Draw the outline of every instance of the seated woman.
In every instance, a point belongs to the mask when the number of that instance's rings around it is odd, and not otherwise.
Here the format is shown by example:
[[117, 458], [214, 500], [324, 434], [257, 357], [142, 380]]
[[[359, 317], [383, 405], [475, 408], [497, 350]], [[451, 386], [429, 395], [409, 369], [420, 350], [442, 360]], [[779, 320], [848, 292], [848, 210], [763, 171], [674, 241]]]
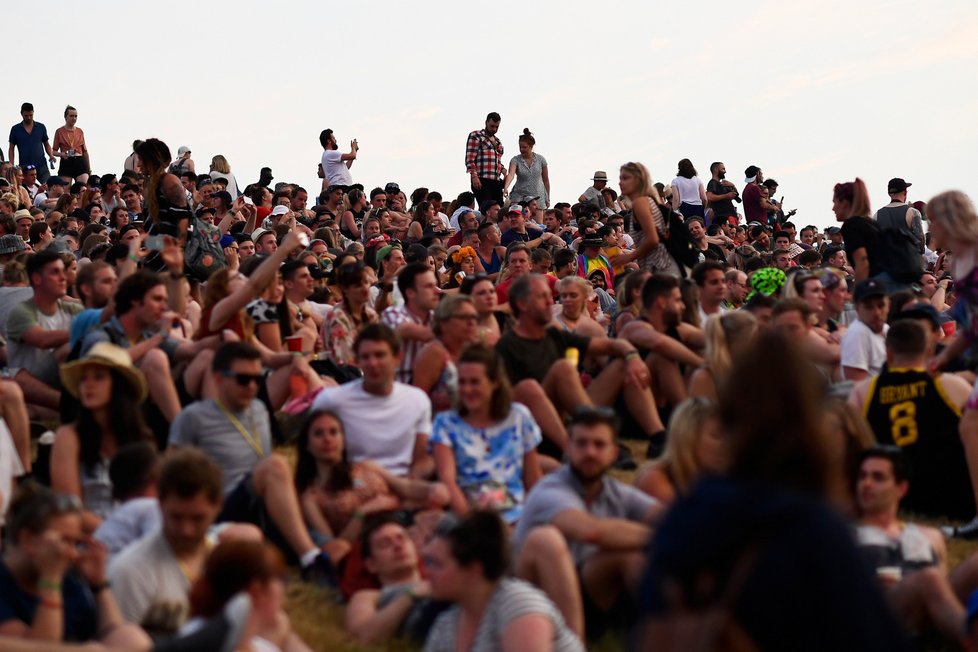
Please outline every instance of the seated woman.
[[139, 441], [153, 441], [151, 432], [143, 422], [140, 406], [147, 396], [147, 386], [143, 374], [135, 367], [127, 351], [109, 343], [97, 343], [83, 358], [61, 366], [61, 377], [64, 390], [79, 400], [78, 420], [58, 428], [51, 451], [50, 473], [52, 490], [78, 498], [84, 504], [86, 531], [91, 532], [114, 507], [112, 484], [109, 475], [109, 464], [118, 449], [129, 443]]
[[640, 316], [642, 312], [641, 294], [645, 281], [651, 276], [650, 272], [643, 270], [636, 270], [626, 275], [616, 295], [617, 303], [617, 308], [615, 316], [613, 332], [616, 336], [626, 324]]
[[[6, 540], [0, 568], [0, 635], [28, 638], [35, 644], [44, 641], [91, 641], [99, 638], [110, 647], [126, 649], [147, 649], [150, 643], [148, 636], [136, 626], [124, 623], [105, 577], [107, 554], [103, 546], [84, 533], [81, 504], [75, 497], [56, 493], [35, 484], [28, 484], [20, 489], [13, 499], [5, 527]], [[7, 649], [6, 644], [0, 643], [0, 649]]]
[[445, 485], [396, 476], [372, 462], [350, 463], [347, 458], [344, 426], [336, 415], [328, 411], [319, 411], [311, 413], [301, 429], [295, 443], [297, 456], [294, 480], [303, 513], [311, 534], [317, 542], [336, 537], [346, 540], [356, 549], [365, 517], [375, 513], [398, 509], [442, 509], [450, 501]]
[[705, 363], [692, 373], [689, 383], [689, 397], [704, 397], [713, 401], [717, 400], [717, 388], [726, 377], [732, 365], [732, 361], [736, 354], [751, 342], [757, 330], [757, 322], [751, 313], [742, 310], [725, 313], [708, 319], [705, 328], [706, 347], [704, 355]]
[[568, 627], [556, 607], [540, 590], [521, 580], [504, 578], [508, 565], [507, 527], [494, 512], [477, 511], [460, 518], [448, 515], [438, 526], [432, 539], [423, 550], [427, 574], [433, 599], [455, 602], [454, 606], [436, 619], [423, 650], [427, 652], [453, 652], [459, 649], [475, 652], [499, 651], [550, 650], [557, 652], [576, 652], [585, 650], [582, 642]]
[[[275, 283], [279, 267], [291, 252], [300, 249], [302, 245], [299, 235], [294, 232], [289, 234], [278, 249], [261, 262], [249, 277], [221, 270], [211, 275], [204, 292], [204, 303], [200, 327], [194, 338], [199, 339], [227, 330], [232, 331], [238, 338], [255, 346], [262, 355], [262, 365], [273, 370], [264, 381], [272, 411], [282, 408], [292, 391], [292, 376], [298, 377], [308, 390], [320, 389], [328, 384], [314, 372], [304, 358], [281, 350], [281, 344], [276, 348], [268, 347], [266, 340], [274, 346], [275, 326], [268, 324], [272, 314], [252, 304], [256, 297]], [[264, 326], [257, 332], [265, 337], [256, 337], [256, 329], [250, 314], [258, 315]], [[252, 312], [246, 310], [249, 305], [253, 306]]]
[[442, 299], [435, 310], [433, 325], [434, 339], [423, 347], [416, 358], [413, 376], [413, 384], [429, 394], [434, 412], [439, 412], [450, 409], [455, 402], [458, 392], [458, 374], [456, 366], [463, 349], [466, 345], [477, 341], [478, 335], [477, 325], [478, 315], [471, 298], [464, 295], [454, 295]]
[[519, 519], [526, 494], [541, 477], [540, 463], [536, 449], [542, 440], [540, 429], [525, 406], [512, 402], [512, 391], [499, 358], [494, 349], [481, 345], [472, 345], [464, 350], [458, 364], [459, 395], [456, 409], [438, 414], [434, 421], [430, 440], [439, 478], [448, 488], [451, 499], [451, 509], [458, 514], [466, 514], [471, 508], [496, 509], [510, 525]]
[[346, 365], [355, 365], [356, 358], [353, 346], [357, 335], [364, 326], [378, 322], [378, 315], [369, 305], [371, 281], [366, 268], [362, 264], [354, 262], [341, 265], [334, 271], [334, 279], [343, 299], [324, 319], [322, 338], [325, 356], [337, 364]]
[[666, 447], [662, 456], [646, 465], [637, 475], [635, 485], [641, 490], [667, 505], [672, 504], [678, 495], [685, 494], [703, 473], [719, 473], [723, 471], [726, 457], [724, 441], [721, 434], [717, 407], [714, 401], [701, 397], [693, 397], [682, 403], [672, 415]]
[[443, 286], [447, 289], [451, 289], [460, 287], [465, 278], [471, 277], [481, 270], [481, 264], [477, 262], [478, 260], [475, 250], [471, 247], [465, 246], [451, 253], [448, 257], [449, 263], [447, 283]]
[[240, 591], [250, 596], [251, 608], [238, 649], [259, 652], [311, 652], [311, 648], [294, 632], [284, 609], [285, 587], [285, 569], [283, 560], [275, 547], [267, 543], [250, 541], [234, 541], [219, 544], [208, 557], [201, 575], [194, 584], [190, 591], [191, 619], [183, 629], [184, 634], [203, 626], [203, 619], [217, 617]]
[[502, 331], [506, 323], [506, 314], [497, 310], [498, 298], [493, 281], [485, 275], [477, 275], [471, 277], [467, 277], [462, 281], [459, 292], [462, 295], [470, 296], [478, 314], [477, 329], [477, 336], [479, 342], [488, 346], [494, 346], [501, 336]]

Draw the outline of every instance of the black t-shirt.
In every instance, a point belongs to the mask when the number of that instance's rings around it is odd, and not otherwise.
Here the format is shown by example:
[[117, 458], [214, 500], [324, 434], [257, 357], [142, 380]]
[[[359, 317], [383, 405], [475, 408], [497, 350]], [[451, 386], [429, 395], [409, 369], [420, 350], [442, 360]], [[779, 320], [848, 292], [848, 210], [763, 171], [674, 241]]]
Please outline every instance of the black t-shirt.
[[873, 277], [883, 272], [882, 263], [881, 237], [879, 228], [874, 220], [867, 218], [853, 217], [844, 221], [841, 227], [845, 250], [850, 264], [855, 265], [854, 252], [861, 248], [865, 249], [869, 264], [869, 277]]
[[577, 348], [582, 359], [589, 346], [590, 338], [551, 327], [547, 329], [545, 337], [537, 340], [526, 339], [517, 335], [511, 330], [505, 333], [496, 344], [497, 351], [502, 359], [510, 381], [513, 385], [528, 378], [542, 382], [555, 362], [565, 357], [565, 353], [568, 348]]
[[[736, 215], [736, 210], [733, 199], [724, 199], [710, 202], [710, 206], [713, 210], [715, 217], [726, 217]], [[723, 185], [721, 181], [711, 179], [708, 183], [706, 188], [707, 192], [717, 195], [722, 195], [731, 192], [731, 189]]]
[[[64, 618], [62, 640], [70, 642], [85, 642], [93, 640], [97, 634], [97, 614], [95, 602], [91, 593], [74, 572], [70, 572], [64, 576], [62, 583], [62, 598]], [[17, 584], [6, 565], [0, 562], [0, 624], [12, 620], [18, 620], [30, 626], [33, 622], [40, 601], [38, 597], [24, 592]]]

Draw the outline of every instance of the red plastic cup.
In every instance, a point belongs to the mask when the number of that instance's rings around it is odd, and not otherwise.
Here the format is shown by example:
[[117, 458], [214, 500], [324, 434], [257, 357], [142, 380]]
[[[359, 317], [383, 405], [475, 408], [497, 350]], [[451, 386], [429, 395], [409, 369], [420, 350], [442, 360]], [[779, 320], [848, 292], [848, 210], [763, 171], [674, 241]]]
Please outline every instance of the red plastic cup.
[[949, 322], [942, 323], [941, 327], [946, 338], [950, 338], [954, 336], [956, 332], [956, 321], [947, 321]]
[[285, 338], [286, 345], [289, 352], [303, 353], [303, 339], [301, 335], [293, 335]]

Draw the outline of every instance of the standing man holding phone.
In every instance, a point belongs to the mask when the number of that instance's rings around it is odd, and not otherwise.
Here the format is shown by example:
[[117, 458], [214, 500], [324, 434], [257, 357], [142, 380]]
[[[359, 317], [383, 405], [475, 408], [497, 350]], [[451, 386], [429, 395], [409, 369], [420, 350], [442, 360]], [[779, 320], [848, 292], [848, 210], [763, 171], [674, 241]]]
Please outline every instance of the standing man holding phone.
[[468, 137], [466, 146], [465, 163], [470, 179], [472, 191], [478, 202], [481, 212], [489, 201], [495, 201], [501, 206], [503, 202], [503, 180], [505, 169], [502, 163], [503, 146], [496, 135], [501, 121], [500, 115], [494, 111], [487, 115], [484, 129], [471, 132]]
[[331, 186], [340, 186], [347, 190], [352, 186], [353, 181], [350, 169], [357, 156], [359, 148], [357, 140], [352, 140], [350, 153], [339, 153], [337, 141], [332, 129], [324, 129], [320, 135], [320, 142], [324, 150], [321, 163], [324, 176], [322, 189], [324, 190]]

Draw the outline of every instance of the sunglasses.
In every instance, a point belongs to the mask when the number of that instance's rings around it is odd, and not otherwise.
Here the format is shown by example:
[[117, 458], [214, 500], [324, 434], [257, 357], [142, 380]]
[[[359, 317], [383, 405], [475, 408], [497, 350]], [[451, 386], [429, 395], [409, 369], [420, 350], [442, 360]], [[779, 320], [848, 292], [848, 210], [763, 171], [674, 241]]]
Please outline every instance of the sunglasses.
[[262, 374], [257, 374], [237, 373], [229, 371], [224, 371], [220, 374], [226, 378], [233, 379], [239, 386], [246, 387], [252, 383], [259, 385], [262, 378]]
[[28, 164], [28, 165], [23, 166], [23, 170], [27, 171], [32, 170], [36, 170], [37, 166], [32, 164]]

